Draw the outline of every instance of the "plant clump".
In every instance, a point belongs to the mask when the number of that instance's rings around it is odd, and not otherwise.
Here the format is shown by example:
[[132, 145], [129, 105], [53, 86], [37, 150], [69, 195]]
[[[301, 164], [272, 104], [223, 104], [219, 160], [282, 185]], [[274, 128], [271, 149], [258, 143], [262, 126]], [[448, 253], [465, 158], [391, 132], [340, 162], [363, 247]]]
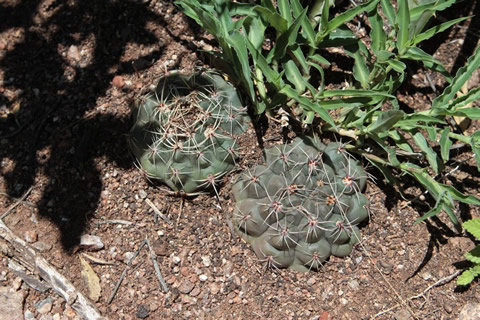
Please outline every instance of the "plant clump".
[[214, 187], [222, 177], [233, 169], [238, 158], [237, 138], [247, 129], [249, 118], [234, 87], [220, 75], [212, 71], [199, 71], [190, 75], [185, 75], [179, 72], [171, 72], [160, 80], [155, 91], [144, 96], [136, 105], [134, 115], [134, 124], [129, 135], [130, 149], [141, 167], [149, 178], [156, 179], [170, 187], [173, 191], [188, 194], [195, 194]]
[[359, 163], [344, 150], [341, 143], [331, 143], [324, 145], [315, 138], [307, 137], [295, 139], [291, 144], [275, 146], [265, 150], [265, 164], [257, 166], [239, 175], [233, 187], [233, 193], [236, 203], [232, 217], [234, 226], [243, 239], [250, 243], [259, 259], [274, 268], [289, 268], [301, 271], [316, 270], [332, 255], [342, 257], [350, 254], [354, 244], [361, 240], [358, 225], [368, 218], [367, 199], [362, 193], [368, 176]]

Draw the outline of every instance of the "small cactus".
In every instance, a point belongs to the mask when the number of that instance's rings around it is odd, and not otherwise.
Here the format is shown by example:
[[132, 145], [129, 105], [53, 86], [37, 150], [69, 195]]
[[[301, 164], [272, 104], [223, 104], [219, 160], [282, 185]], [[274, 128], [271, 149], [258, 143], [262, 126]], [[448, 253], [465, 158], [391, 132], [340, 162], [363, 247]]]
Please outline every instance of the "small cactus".
[[234, 226], [243, 239], [250, 243], [257, 256], [270, 267], [279, 268], [290, 268], [301, 271], [317, 269], [332, 255], [343, 257], [351, 253], [353, 245], [361, 239], [358, 224], [368, 218], [367, 199], [361, 192], [365, 187], [367, 176], [363, 168], [342, 147], [340, 143], [321, 144], [315, 137], [295, 138], [291, 144], [276, 146], [265, 150], [265, 165], [259, 165], [239, 175], [233, 187], [233, 193], [236, 202], [232, 218]]
[[238, 157], [237, 137], [246, 130], [249, 118], [234, 87], [225, 81], [223, 77], [212, 71], [200, 71], [190, 75], [185, 75], [179, 72], [171, 72], [160, 80], [155, 91], [142, 98], [135, 108], [134, 123], [129, 136], [130, 149], [149, 178], [156, 179], [170, 187], [173, 191], [188, 194], [194, 194], [215, 186], [224, 175], [232, 170]]

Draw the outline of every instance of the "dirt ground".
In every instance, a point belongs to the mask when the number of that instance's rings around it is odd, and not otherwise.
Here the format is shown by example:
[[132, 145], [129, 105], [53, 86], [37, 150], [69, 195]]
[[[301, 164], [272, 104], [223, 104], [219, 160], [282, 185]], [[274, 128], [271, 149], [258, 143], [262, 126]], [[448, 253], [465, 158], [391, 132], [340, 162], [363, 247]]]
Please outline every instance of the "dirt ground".
[[[477, 282], [466, 288], [456, 287], [454, 276], [468, 265], [462, 254], [475, 246], [472, 239], [456, 232], [444, 214], [414, 226], [414, 221], [428, 210], [429, 201], [403, 199], [391, 188], [383, 184], [379, 172], [371, 171], [378, 178], [377, 183], [369, 182], [366, 192], [372, 213], [370, 221], [361, 231], [364, 242], [346, 259], [332, 257], [319, 272], [299, 273], [288, 270], [265, 270], [247, 243], [231, 232], [227, 222], [234, 206], [230, 191], [233, 174], [226, 176], [220, 191], [222, 210], [214, 196], [202, 195], [181, 201], [147, 180], [136, 167], [128, 151], [126, 136], [131, 126], [130, 107], [133, 101], [152, 88], [167, 70], [190, 70], [205, 63], [202, 50], [211, 50], [216, 44], [166, 0], [135, 1], [55, 0], [37, 1], [5, 0], [0, 3], [0, 212], [6, 225], [17, 235], [31, 244], [82, 293], [90, 294], [82, 272], [81, 258], [88, 262], [100, 279], [101, 295], [94, 302], [101, 314], [112, 319], [360, 319], [457, 319], [460, 310], [468, 303], [479, 303], [480, 291]], [[480, 35], [480, 3], [468, 0], [437, 16], [438, 21], [478, 13], [474, 17], [429, 41], [423, 48], [445, 63], [448, 70], [455, 72], [473, 51]], [[11, 267], [13, 258], [0, 254], [0, 285], [22, 293], [22, 311], [26, 319], [73, 319], [77, 317], [71, 307], [51, 289], [42, 292], [21, 281]], [[435, 95], [430, 80], [439, 91], [444, 84], [436, 74], [428, 74], [419, 66], [410, 66], [408, 83], [399, 91], [399, 99], [411, 108], [424, 108]], [[463, 191], [478, 195], [480, 179], [470, 149], [459, 149], [448, 166], [451, 172], [447, 179]], [[282, 131], [272, 121], [261, 137], [251, 127], [243, 139], [240, 168], [251, 167], [261, 160], [260, 140], [267, 146], [282, 141]], [[97, 235], [105, 247], [97, 251], [79, 246], [81, 235]], [[151, 255], [146, 246], [135, 256], [145, 239], [149, 240], [168, 291], [159, 284]], [[479, 207], [458, 206], [458, 212], [462, 220], [480, 216]], [[412, 199], [421, 194], [405, 177], [405, 189]], [[124, 278], [114, 296], [114, 289], [132, 256]], [[155, 214], [149, 201], [165, 216], [165, 220]], [[478, 75], [469, 85], [479, 85]]]

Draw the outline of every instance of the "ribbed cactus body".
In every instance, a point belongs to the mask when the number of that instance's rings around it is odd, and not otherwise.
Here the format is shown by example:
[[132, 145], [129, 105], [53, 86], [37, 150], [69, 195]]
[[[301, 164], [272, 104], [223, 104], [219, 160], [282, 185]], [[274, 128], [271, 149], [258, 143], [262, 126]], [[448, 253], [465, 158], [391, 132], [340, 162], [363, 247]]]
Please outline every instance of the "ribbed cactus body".
[[278, 268], [290, 268], [302, 271], [317, 269], [332, 255], [343, 257], [351, 253], [353, 245], [361, 239], [358, 224], [368, 218], [367, 199], [361, 192], [365, 187], [367, 175], [359, 163], [346, 152], [339, 143], [322, 144], [315, 137], [296, 138], [291, 144], [275, 146], [265, 150], [265, 164], [257, 166], [239, 175], [233, 187], [233, 192], [236, 202], [233, 214], [233, 222], [240, 235], [251, 244], [259, 260], [268, 262], [270, 266]]
[[179, 72], [173, 72], [160, 79], [155, 91], [145, 96], [136, 106], [134, 116], [134, 124], [130, 132], [129, 139], [130, 148], [141, 167], [150, 178], [159, 180], [175, 191], [191, 194], [210, 188], [225, 174], [233, 169], [237, 156], [237, 137], [246, 130], [249, 118], [234, 87], [218, 74], [211, 71], [185, 75]]

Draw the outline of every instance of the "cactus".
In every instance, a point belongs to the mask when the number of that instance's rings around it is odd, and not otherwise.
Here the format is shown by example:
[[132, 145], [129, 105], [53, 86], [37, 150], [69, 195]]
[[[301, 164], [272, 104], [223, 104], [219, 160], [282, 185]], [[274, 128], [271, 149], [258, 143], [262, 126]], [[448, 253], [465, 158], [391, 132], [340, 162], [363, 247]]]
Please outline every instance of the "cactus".
[[134, 124], [129, 135], [130, 149], [149, 178], [156, 179], [165, 184], [174, 191], [191, 195], [213, 187], [216, 191], [215, 186], [222, 177], [233, 169], [238, 157], [237, 137], [246, 130], [249, 118], [234, 87], [225, 81], [222, 76], [212, 71], [200, 71], [190, 75], [185, 75], [179, 72], [171, 72], [160, 80], [155, 91], [145, 96], [137, 103], [134, 114]]
[[359, 224], [368, 218], [367, 199], [361, 192], [365, 187], [367, 175], [363, 169], [342, 147], [340, 143], [321, 144], [315, 137], [295, 138], [291, 144], [276, 146], [265, 150], [265, 165], [259, 165], [240, 174], [232, 188], [236, 203], [234, 209], [232, 218], [234, 226], [243, 239], [250, 243], [259, 259], [274, 268], [289, 268], [301, 271], [307, 271], [320, 268], [330, 255], [343, 257], [351, 253], [353, 245], [360, 240]]

